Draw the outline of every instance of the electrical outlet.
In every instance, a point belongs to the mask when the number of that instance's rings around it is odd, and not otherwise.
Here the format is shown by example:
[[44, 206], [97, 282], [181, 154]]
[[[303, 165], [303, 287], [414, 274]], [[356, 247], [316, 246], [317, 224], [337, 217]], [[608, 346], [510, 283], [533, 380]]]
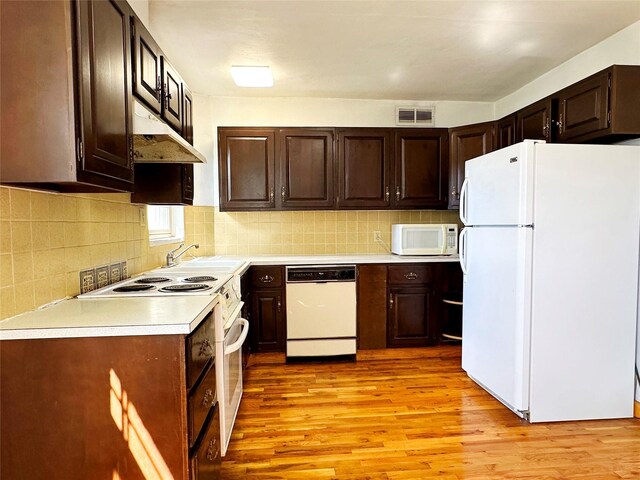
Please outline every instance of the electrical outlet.
[[373, 234], [373, 241], [376, 242], [380, 242], [382, 241], [381, 236], [381, 232], [379, 231], [374, 231]]
[[146, 226], [147, 221], [146, 217], [146, 213], [147, 211], [145, 206], [139, 208], [139, 220], [140, 226]]

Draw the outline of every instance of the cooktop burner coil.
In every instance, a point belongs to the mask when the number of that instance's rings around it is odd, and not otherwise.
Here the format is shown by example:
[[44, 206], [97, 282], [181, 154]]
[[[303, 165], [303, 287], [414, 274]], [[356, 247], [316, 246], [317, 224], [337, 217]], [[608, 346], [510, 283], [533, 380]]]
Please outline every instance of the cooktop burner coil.
[[160, 292], [169, 293], [183, 292], [198, 291], [202, 291], [211, 289], [212, 287], [208, 285], [204, 284], [199, 284], [196, 283], [192, 284], [184, 284], [170, 285], [159, 289]]
[[194, 283], [207, 282], [217, 281], [217, 277], [203, 275], [201, 276], [197, 276], [189, 277], [184, 279], [184, 282]]
[[163, 283], [168, 282], [171, 280], [169, 278], [163, 277], [147, 277], [136, 280], [135, 283], [142, 284]]
[[126, 285], [119, 287], [113, 289], [113, 292], [132, 292], [145, 291], [150, 290], [155, 288], [155, 285], [143, 284], [129, 284], [131, 285]]

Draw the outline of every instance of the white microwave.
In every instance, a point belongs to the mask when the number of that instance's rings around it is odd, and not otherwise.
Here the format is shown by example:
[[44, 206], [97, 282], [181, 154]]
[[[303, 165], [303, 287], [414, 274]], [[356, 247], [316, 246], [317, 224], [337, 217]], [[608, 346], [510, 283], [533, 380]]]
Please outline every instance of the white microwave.
[[458, 253], [458, 224], [394, 224], [392, 227], [392, 233], [391, 237], [392, 243], [392, 253], [399, 255], [450, 255]]

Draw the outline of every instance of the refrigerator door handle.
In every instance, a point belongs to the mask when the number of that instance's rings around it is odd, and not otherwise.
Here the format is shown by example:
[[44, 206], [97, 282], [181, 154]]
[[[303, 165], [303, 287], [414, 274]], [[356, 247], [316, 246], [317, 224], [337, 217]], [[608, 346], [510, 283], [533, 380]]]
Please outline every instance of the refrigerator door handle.
[[467, 223], [467, 211], [466, 204], [467, 206], [467, 201], [468, 177], [463, 182], [460, 194], [460, 212], [459, 210], [460, 219], [465, 226]]
[[461, 267], [463, 274], [469, 274], [466, 265], [466, 237], [468, 233], [468, 228], [464, 228], [461, 232], [459, 241], [460, 245], [460, 254], [459, 259]]

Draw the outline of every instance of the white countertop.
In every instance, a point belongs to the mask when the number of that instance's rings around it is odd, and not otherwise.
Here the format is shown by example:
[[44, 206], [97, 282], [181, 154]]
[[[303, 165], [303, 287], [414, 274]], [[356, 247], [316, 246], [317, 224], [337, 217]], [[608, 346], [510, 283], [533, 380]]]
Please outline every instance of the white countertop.
[[0, 321], [0, 340], [113, 336], [188, 334], [204, 319], [218, 301], [218, 295], [201, 296], [149, 297], [91, 299], [86, 300], [72, 299], [62, 301], [54, 305], [26, 313]]
[[[215, 304], [218, 296], [204, 296], [141, 297], [123, 298], [75, 299], [64, 300], [56, 304], [0, 321], [0, 340], [50, 338], [177, 334], [190, 334]], [[294, 265], [373, 264], [459, 262], [459, 255], [435, 256], [402, 256], [387, 254], [374, 254], [364, 255], [344, 254], [340, 255], [302, 255], [232, 256], [199, 257], [193, 260], [182, 262], [178, 268], [188, 269], [193, 265], [198, 265], [198, 271], [204, 274], [210, 262], [238, 262], [240, 266], [230, 273], [240, 275], [253, 265]]]

